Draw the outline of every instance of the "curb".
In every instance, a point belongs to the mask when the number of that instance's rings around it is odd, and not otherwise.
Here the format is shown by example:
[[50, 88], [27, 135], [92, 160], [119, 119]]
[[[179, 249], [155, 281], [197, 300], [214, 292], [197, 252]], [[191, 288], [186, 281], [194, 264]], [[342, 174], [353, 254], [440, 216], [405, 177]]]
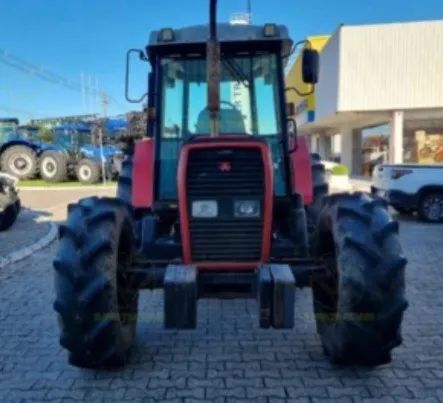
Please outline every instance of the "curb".
[[35, 252], [40, 250], [47, 246], [54, 241], [57, 236], [57, 225], [50, 221], [48, 221], [50, 228], [47, 234], [42, 238], [38, 241], [28, 246], [22, 248], [9, 254], [4, 257], [0, 258], [0, 269], [10, 264], [17, 262], [26, 258]]

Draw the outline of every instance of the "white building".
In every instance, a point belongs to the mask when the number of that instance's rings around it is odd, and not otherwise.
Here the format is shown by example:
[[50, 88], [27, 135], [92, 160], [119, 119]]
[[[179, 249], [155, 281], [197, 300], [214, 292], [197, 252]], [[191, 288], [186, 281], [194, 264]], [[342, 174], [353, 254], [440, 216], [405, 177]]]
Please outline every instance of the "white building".
[[[389, 123], [389, 161], [393, 163], [410, 162], [443, 162], [443, 21], [418, 22], [357, 26], [340, 26], [321, 52], [321, 65], [320, 78], [315, 95], [315, 121], [299, 123], [299, 131], [310, 135], [313, 148], [325, 158], [329, 158], [337, 146], [343, 163], [349, 166], [353, 174], [362, 174], [362, 129]], [[341, 133], [341, 148], [332, 136]]]

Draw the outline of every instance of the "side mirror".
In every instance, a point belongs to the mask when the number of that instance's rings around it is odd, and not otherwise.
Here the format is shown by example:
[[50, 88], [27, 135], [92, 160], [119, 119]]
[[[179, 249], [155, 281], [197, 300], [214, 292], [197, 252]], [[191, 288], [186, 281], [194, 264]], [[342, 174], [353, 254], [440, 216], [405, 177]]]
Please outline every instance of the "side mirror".
[[143, 101], [147, 96], [148, 94], [147, 92], [143, 94], [140, 98], [131, 98], [130, 94], [129, 93], [129, 86], [130, 66], [131, 58], [133, 54], [134, 54], [138, 55], [138, 59], [144, 61], [144, 62], [148, 61], [148, 59], [143, 50], [137, 49], [131, 49], [127, 52], [126, 63], [126, 67], [125, 90], [125, 97], [128, 102], [133, 103], [139, 103]]
[[318, 51], [311, 49], [307, 48], [303, 50], [302, 57], [302, 75], [304, 83], [309, 84], [314, 84], [318, 83], [319, 73], [319, 55]]

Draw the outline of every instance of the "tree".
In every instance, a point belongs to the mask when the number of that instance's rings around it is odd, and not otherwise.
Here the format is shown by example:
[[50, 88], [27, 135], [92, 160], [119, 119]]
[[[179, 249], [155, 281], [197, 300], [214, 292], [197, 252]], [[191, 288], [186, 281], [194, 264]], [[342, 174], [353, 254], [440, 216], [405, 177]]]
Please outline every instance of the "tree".
[[45, 127], [41, 126], [38, 130], [38, 134], [37, 135], [39, 139], [46, 143], [52, 143], [54, 140], [54, 134], [52, 129]]

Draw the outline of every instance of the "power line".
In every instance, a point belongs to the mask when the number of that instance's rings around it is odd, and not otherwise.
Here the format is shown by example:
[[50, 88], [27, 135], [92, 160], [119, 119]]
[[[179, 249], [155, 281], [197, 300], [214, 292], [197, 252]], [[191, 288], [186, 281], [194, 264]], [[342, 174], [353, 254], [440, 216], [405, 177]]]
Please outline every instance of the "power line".
[[30, 117], [28, 118], [32, 118], [35, 116], [34, 113], [25, 110], [12, 108], [6, 106], [0, 105], [0, 110], [4, 111], [8, 113], [16, 114], [20, 114]]
[[5, 50], [0, 48], [0, 61], [4, 64], [8, 65], [30, 75], [38, 77], [46, 81], [56, 84], [61, 85], [67, 88], [75, 91], [79, 91], [80, 87], [77, 83], [67, 79], [42, 67], [32, 63], [26, 61], [12, 54]]
[[[100, 94], [98, 92], [98, 83], [97, 78], [95, 88], [93, 85], [92, 80], [92, 76], [88, 76], [88, 80], [87, 84], [82, 72], [81, 78], [81, 82], [74, 81], [66, 78], [43, 67], [27, 61], [11, 53], [4, 49], [0, 48], [0, 62], [11, 67], [21, 71], [29, 75], [36, 77], [53, 84], [59, 85], [82, 94], [82, 104], [84, 107], [86, 102], [85, 97], [89, 94], [89, 108], [92, 108], [92, 97], [98, 98]], [[123, 107], [120, 103], [110, 96], [108, 99], [122, 109]]]

